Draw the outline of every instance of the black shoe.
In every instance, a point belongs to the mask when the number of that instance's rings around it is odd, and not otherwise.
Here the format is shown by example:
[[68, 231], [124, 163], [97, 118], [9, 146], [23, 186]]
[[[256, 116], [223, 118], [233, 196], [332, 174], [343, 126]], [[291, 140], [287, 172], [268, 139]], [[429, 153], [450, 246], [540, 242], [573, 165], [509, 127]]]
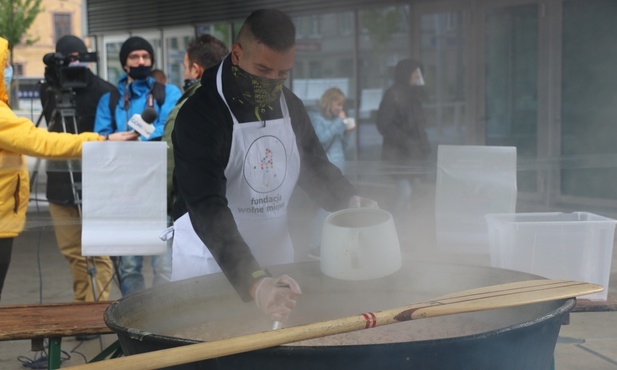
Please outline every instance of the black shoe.
[[48, 359], [46, 356], [42, 356], [35, 360], [32, 360], [24, 358], [18, 358], [19, 361], [22, 362], [22, 366], [27, 368], [34, 369], [48, 369]]
[[[23, 367], [33, 369], [49, 369], [49, 361], [47, 356], [43, 356], [36, 358], [32, 360], [24, 356], [18, 356], [18, 360], [21, 362]], [[67, 360], [71, 358], [69, 354], [65, 351], [61, 351], [60, 362], [62, 363]]]

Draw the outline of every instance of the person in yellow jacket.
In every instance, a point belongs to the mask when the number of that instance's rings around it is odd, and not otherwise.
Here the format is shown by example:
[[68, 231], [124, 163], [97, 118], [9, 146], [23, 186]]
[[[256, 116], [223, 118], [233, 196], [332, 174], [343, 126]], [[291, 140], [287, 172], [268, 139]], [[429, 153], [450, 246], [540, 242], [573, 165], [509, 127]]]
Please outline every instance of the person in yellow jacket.
[[0, 37], [0, 296], [9, 265], [12, 252], [13, 239], [23, 231], [29, 199], [29, 175], [24, 155], [47, 158], [80, 158], [82, 153], [82, 143], [88, 141], [102, 141], [106, 140], [117, 141], [136, 140], [140, 134], [133, 132], [123, 132], [105, 136], [89, 132], [77, 135], [71, 134], [50, 132], [42, 128], [37, 128], [30, 120], [16, 116], [8, 104], [8, 89], [12, 75], [12, 68], [8, 61], [8, 41]]

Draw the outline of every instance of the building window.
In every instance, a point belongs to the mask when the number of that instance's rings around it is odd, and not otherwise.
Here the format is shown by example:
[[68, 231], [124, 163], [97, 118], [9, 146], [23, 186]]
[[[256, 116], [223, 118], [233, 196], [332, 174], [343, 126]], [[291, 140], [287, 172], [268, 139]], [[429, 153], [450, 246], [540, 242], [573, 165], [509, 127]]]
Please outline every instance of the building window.
[[15, 63], [13, 64], [14, 74], [16, 76], [22, 76], [25, 74], [24, 65], [23, 63]]
[[313, 39], [322, 37], [322, 29], [321, 16], [311, 15], [312, 16], [297, 17], [293, 20], [296, 26], [297, 34], [298, 39], [312, 38]]
[[349, 12], [344, 12], [346, 13], [341, 13], [338, 15], [339, 23], [338, 21], [339, 31], [339, 35], [342, 36], [348, 36], [352, 35], [353, 31], [353, 13]]
[[55, 43], [62, 37], [66, 35], [71, 35], [71, 14], [65, 13], [56, 13], [53, 15], [53, 19], [55, 34]]

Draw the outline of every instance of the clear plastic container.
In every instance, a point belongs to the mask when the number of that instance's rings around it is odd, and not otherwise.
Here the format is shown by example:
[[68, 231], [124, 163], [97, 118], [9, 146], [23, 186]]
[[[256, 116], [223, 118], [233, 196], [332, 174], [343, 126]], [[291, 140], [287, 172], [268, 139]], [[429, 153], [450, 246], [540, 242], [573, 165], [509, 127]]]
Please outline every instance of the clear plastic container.
[[601, 292], [583, 297], [592, 300], [606, 300], [609, 282], [616, 220], [585, 212], [574, 212], [572, 213], [534, 213], [490, 214], [485, 216], [488, 224], [491, 266], [531, 273], [553, 279], [575, 280], [599, 284], [606, 288]]

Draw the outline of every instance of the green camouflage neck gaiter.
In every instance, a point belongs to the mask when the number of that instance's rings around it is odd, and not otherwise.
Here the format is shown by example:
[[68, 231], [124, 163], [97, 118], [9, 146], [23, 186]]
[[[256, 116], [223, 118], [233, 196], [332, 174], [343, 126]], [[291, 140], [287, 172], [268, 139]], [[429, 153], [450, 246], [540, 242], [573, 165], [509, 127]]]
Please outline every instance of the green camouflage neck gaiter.
[[239, 87], [241, 95], [237, 101], [242, 104], [249, 104], [255, 107], [255, 116], [261, 121], [261, 114], [269, 110], [273, 110], [271, 104], [279, 98], [285, 79], [269, 79], [253, 75], [243, 70], [236, 65], [232, 65], [231, 68], [232, 73]]

